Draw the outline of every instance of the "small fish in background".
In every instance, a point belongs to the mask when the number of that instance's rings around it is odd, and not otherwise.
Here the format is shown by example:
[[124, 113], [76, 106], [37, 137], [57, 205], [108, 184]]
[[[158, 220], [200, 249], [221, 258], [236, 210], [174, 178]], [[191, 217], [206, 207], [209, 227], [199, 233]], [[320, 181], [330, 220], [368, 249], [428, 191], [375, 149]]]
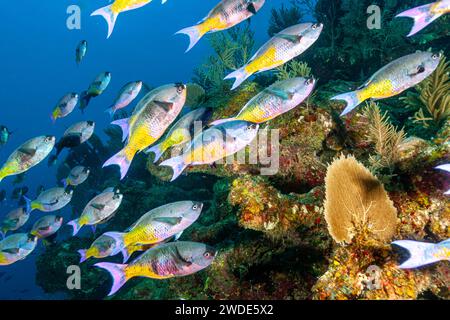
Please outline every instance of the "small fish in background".
[[85, 56], [87, 52], [87, 48], [88, 44], [86, 40], [82, 40], [78, 45], [76, 49], [76, 62], [78, 66], [81, 63]]
[[80, 263], [84, 262], [90, 258], [98, 258], [98, 259], [116, 255], [116, 254], [120, 253], [121, 247], [120, 245], [117, 245], [116, 241], [113, 237], [103, 234], [94, 241], [88, 249], [83, 249], [77, 250], [81, 257], [80, 259]]
[[[133, 114], [129, 119], [123, 119], [113, 122], [112, 124], [119, 125], [122, 129], [124, 138], [128, 137], [127, 142], [123, 149], [104, 163], [103, 167], [114, 165], [118, 165], [120, 169], [121, 180], [124, 179], [136, 154], [146, 149], [158, 140], [177, 117], [184, 105], [186, 100], [186, 85], [178, 83], [164, 87], [164, 90], [160, 91], [156, 94], [153, 92], [148, 93], [137, 105]], [[156, 96], [164, 97], [168, 100], [152, 100]]]
[[79, 96], [77, 93], [69, 93], [67, 94], [61, 98], [57, 105], [54, 109], [51, 116], [52, 121], [55, 122], [58, 118], [62, 118], [67, 116], [68, 115], [73, 111], [76, 106], [78, 102]]
[[0, 146], [2, 146], [6, 144], [9, 140], [10, 137], [12, 133], [6, 126], [2, 125], [0, 125]]
[[20, 199], [24, 196], [26, 196], [29, 190], [29, 188], [25, 186], [23, 187], [14, 188], [11, 194], [11, 198], [12, 200], [16, 200]]
[[65, 179], [63, 181], [64, 187], [71, 186], [77, 186], [81, 184], [86, 181], [89, 176], [90, 173], [90, 169], [86, 167], [82, 166], [76, 166], [70, 171], [69, 176]]
[[122, 201], [123, 197], [119, 190], [115, 190], [112, 188], [107, 188], [104, 192], [90, 200], [84, 209], [81, 215], [78, 219], [73, 220], [68, 223], [69, 226], [72, 226], [73, 230], [73, 237], [79, 232], [80, 228], [86, 225], [94, 227], [99, 224], [102, 224], [110, 220], [118, 209]]
[[406, 90], [420, 83], [434, 72], [439, 65], [442, 55], [435, 52], [418, 52], [402, 57], [388, 64], [377, 72], [363, 85], [355, 91], [342, 94], [331, 98], [331, 100], [341, 100], [345, 101], [347, 106], [341, 114], [343, 116], [349, 113], [363, 102], [369, 99], [384, 99], [399, 95]]
[[156, 145], [151, 147], [144, 152], [149, 153], [154, 153], [154, 163], [156, 163], [160, 158], [166, 150], [172, 147], [180, 145], [189, 141], [194, 137], [194, 124], [197, 122], [201, 122], [200, 126], [203, 128], [209, 118], [212, 114], [211, 109], [204, 108], [200, 108], [192, 111], [188, 113], [181, 118], [173, 125], [163, 141]]
[[93, 265], [106, 270], [111, 274], [113, 280], [113, 284], [108, 296], [112, 295], [118, 291], [128, 280], [134, 277], [145, 277], [155, 279], [165, 279], [190, 275], [200, 271], [208, 267], [213, 261], [216, 255], [216, 250], [210, 246], [200, 243], [179, 241], [160, 245], [150, 249], [128, 264], [117, 264], [104, 262]]
[[172, 182], [190, 165], [214, 164], [217, 161], [234, 154], [243, 149], [255, 139], [259, 129], [259, 125], [252, 123], [238, 120], [238, 121], [227, 122], [210, 128], [204, 131], [195, 137], [186, 151], [181, 156], [174, 157], [160, 163], [160, 166], [168, 166], [172, 168], [173, 172]]
[[[445, 171], [449, 173], [450, 173], [450, 164], [443, 164], [445, 165], [441, 165], [437, 167], [436, 168], [436, 169]], [[446, 195], [450, 195], [450, 190], [449, 190], [444, 193]]]
[[16, 208], [8, 213], [0, 223], [0, 235], [3, 239], [8, 231], [15, 231], [22, 227], [28, 220], [30, 216], [31, 209], [29, 201], [27, 202], [25, 207]]
[[134, 245], [148, 245], [160, 243], [174, 236], [178, 239], [182, 232], [193, 224], [197, 220], [201, 213], [203, 206], [201, 202], [185, 201], [180, 201], [161, 206], [151, 210], [145, 214], [128, 229], [125, 233], [115, 232], [108, 232], [104, 235], [114, 238], [116, 243], [121, 249], [124, 259], [125, 263], [134, 252], [140, 248]]
[[17, 233], [11, 235], [0, 241], [0, 265], [10, 265], [20, 260], [24, 259], [31, 253], [32, 253], [36, 246], [38, 237], [25, 233]]
[[40, 239], [48, 238], [49, 237], [53, 235], [59, 230], [62, 225], [63, 221], [63, 217], [54, 215], [48, 215], [43, 217], [42, 217], [35, 222], [30, 233], [31, 234], [36, 236]]
[[73, 194], [73, 189], [68, 189], [57, 187], [43, 191], [34, 201], [31, 202], [31, 211], [36, 209], [43, 212], [53, 212], [61, 209], [65, 207], [71, 201]]
[[404, 269], [411, 269], [421, 267], [427, 265], [432, 264], [439, 261], [450, 261], [450, 239], [446, 240], [436, 244], [432, 243], [421, 242], [409, 240], [401, 240], [392, 242], [392, 244], [396, 245], [405, 249], [409, 252], [410, 257], [399, 266], [399, 268]]
[[102, 94], [107, 88], [111, 80], [111, 73], [109, 72], [101, 72], [96, 78], [90, 85], [88, 89], [88, 90], [82, 92], [80, 99], [80, 108], [83, 113], [84, 113], [84, 111], [87, 107], [91, 99], [91, 98], [96, 97]]
[[[119, 14], [123, 12], [132, 10], [140, 8], [146, 5], [153, 0], [115, 0], [113, 4], [103, 7], [93, 12], [90, 16], [102, 16], [106, 21], [108, 25], [108, 33], [107, 38], [109, 38], [113, 32], [116, 21]], [[163, 0], [164, 4], [166, 0]]]
[[204, 19], [200, 21], [197, 25], [180, 30], [175, 34], [185, 34], [189, 36], [190, 42], [187, 52], [192, 49], [195, 45], [205, 34], [225, 30], [230, 28], [240, 23], [254, 15], [261, 9], [265, 2], [265, 0], [223, 0], [218, 4], [216, 5]]
[[218, 120], [211, 123], [211, 125], [217, 125], [232, 121], [241, 120], [260, 124], [273, 119], [293, 109], [298, 106], [309, 97], [313, 90], [315, 85], [315, 80], [312, 78], [304, 78], [298, 77], [277, 82], [262, 91], [250, 100], [242, 109], [236, 117]]
[[27, 141], [23, 144], [11, 154], [4, 165], [0, 169], [0, 181], [8, 176], [22, 174], [38, 164], [44, 159], [46, 158], [53, 148], [56, 140], [54, 136], [40, 136]]
[[323, 24], [304, 23], [292, 26], [278, 33], [259, 49], [246, 65], [225, 77], [225, 79], [229, 79], [236, 78], [231, 90], [235, 89], [253, 74], [273, 69], [284, 64], [305, 52], [309, 48], [317, 41], [323, 29]]
[[442, 0], [427, 4], [402, 12], [395, 17], [406, 17], [414, 19], [414, 23], [413, 27], [408, 35], [410, 37], [416, 34], [440, 17], [445, 14], [450, 13], [450, 0]]
[[141, 90], [143, 85], [143, 81], [134, 81], [136, 82], [131, 82], [122, 87], [117, 98], [116, 99], [113, 106], [107, 109], [105, 112], [109, 113], [112, 118], [116, 111], [123, 108], [127, 107], [139, 94]]
[[71, 126], [64, 132], [63, 136], [56, 144], [56, 154], [51, 156], [49, 159], [48, 165], [51, 166], [55, 164], [59, 155], [64, 148], [73, 148], [78, 146], [90, 139], [94, 132], [95, 128], [95, 122], [91, 121], [81, 121]]
[[7, 195], [6, 190], [1, 190], [0, 193], [0, 204], [4, 202], [5, 200], [6, 202], [6, 199]]

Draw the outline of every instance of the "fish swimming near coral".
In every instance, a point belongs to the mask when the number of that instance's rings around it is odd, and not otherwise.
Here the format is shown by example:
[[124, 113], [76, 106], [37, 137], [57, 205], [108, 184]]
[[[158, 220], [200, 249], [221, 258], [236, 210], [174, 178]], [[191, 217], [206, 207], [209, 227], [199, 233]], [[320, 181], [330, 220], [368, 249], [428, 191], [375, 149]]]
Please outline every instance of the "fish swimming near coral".
[[0, 266], [5, 265], [10, 265], [18, 261], [26, 258], [35, 249], [37, 242], [37, 237], [26, 233], [17, 233], [11, 235], [0, 241]]
[[[436, 169], [442, 170], [447, 172], [450, 173], [450, 164], [446, 164], [436, 167]], [[444, 193], [446, 195], [450, 195], [450, 190], [449, 190]]]
[[74, 109], [78, 102], [79, 97], [77, 93], [68, 93], [60, 99], [60, 100], [55, 108], [52, 113], [51, 118], [54, 123], [58, 118], [62, 118], [65, 117], [71, 113]]
[[82, 121], [72, 125], [64, 132], [63, 136], [56, 144], [56, 154], [49, 158], [49, 166], [55, 163], [59, 155], [64, 148], [72, 148], [76, 147], [90, 139], [94, 132], [95, 128], [95, 122], [91, 121]]
[[0, 127], [0, 146], [2, 146], [6, 144], [9, 140], [10, 137], [12, 133], [6, 126], [2, 125]]
[[78, 45], [76, 49], [76, 62], [78, 66], [81, 63], [85, 56], [87, 52], [87, 46], [88, 44], [86, 40], [82, 40]]
[[230, 79], [235, 78], [235, 81], [231, 89], [232, 91], [253, 74], [273, 69], [282, 65], [303, 53], [315, 43], [321, 34], [323, 28], [323, 24], [304, 23], [292, 26], [280, 32], [273, 37], [259, 49], [246, 65], [225, 77], [225, 79]]
[[35, 222], [30, 233], [31, 234], [36, 236], [40, 239], [43, 239], [49, 237], [53, 235], [59, 230], [62, 225], [63, 221], [63, 217], [59, 216], [52, 215], [49, 215], [42, 217]]
[[59, 210], [63, 208], [71, 201], [73, 194], [73, 190], [71, 189], [59, 188], [61, 187], [56, 187], [44, 191], [40, 194], [38, 196], [35, 200], [31, 202], [31, 211], [36, 209], [43, 212], [53, 212]]
[[149, 211], [131, 226], [128, 231], [124, 233], [114, 232], [108, 232], [104, 234], [114, 238], [117, 244], [120, 244], [125, 262], [137, 248], [132, 245], [147, 245], [159, 243], [174, 236], [178, 238], [181, 233], [195, 222], [199, 217], [203, 207], [203, 203], [190, 201], [181, 201], [164, 205]]
[[413, 27], [408, 35], [410, 37], [416, 34], [440, 17], [445, 14], [450, 13], [450, 0], [442, 0], [427, 4], [402, 12], [395, 17], [406, 17], [414, 19], [414, 23]]
[[63, 180], [64, 186], [65, 187], [70, 185], [71, 186], [77, 186], [81, 184], [86, 181], [89, 176], [90, 172], [90, 169], [86, 167], [82, 166], [76, 166], [70, 171], [69, 176], [65, 179]]
[[402, 57], [388, 64], [377, 72], [363, 85], [355, 91], [342, 94], [331, 98], [331, 100], [341, 100], [345, 101], [347, 106], [342, 113], [341, 116], [348, 114], [360, 104], [369, 99], [383, 99], [392, 97], [400, 94], [406, 90], [420, 83], [434, 72], [439, 65], [442, 55], [429, 52], [418, 52]]
[[11, 154], [4, 165], [0, 169], [0, 181], [8, 176], [14, 175], [18, 175], [27, 171], [38, 164], [48, 156], [55, 144], [55, 136], [40, 136], [27, 141], [23, 144]]
[[121, 179], [125, 178], [134, 157], [137, 153], [146, 149], [160, 138], [179, 114], [185, 103], [186, 97], [186, 86], [183, 84], [175, 84], [168, 87], [169, 96], [165, 90], [166, 100], [158, 100], [148, 99], [152, 95], [152, 91], [140, 102], [136, 108], [138, 111], [133, 114], [129, 119], [122, 119], [112, 123], [121, 126], [124, 136], [128, 138], [125, 146], [121, 151], [105, 162], [104, 167], [112, 165], [119, 165], [120, 171]]
[[84, 111], [87, 107], [91, 99], [91, 98], [96, 97], [102, 94], [107, 88], [108, 87], [111, 80], [111, 76], [112, 76], [110, 72], [101, 72], [96, 78], [90, 85], [88, 89], [88, 90], [82, 92], [80, 99], [80, 108], [83, 113], [84, 113]]
[[[116, 21], [119, 14], [123, 12], [132, 10], [140, 8], [146, 5], [153, 0], [115, 0], [112, 4], [99, 9], [93, 12], [90, 16], [96, 16], [100, 15], [105, 19], [108, 25], [108, 33], [107, 38], [109, 38], [113, 32]], [[164, 4], [167, 0], [163, 0]]]
[[195, 124], [199, 124], [199, 129], [202, 129], [205, 123], [211, 114], [210, 109], [203, 108], [199, 108], [192, 111], [185, 115], [173, 125], [163, 141], [153, 146], [145, 151], [147, 153], [153, 152], [155, 156], [154, 159], [155, 164], [157, 162], [166, 150], [172, 147], [180, 145], [187, 142], [191, 140], [195, 134], [194, 129]]
[[81, 257], [80, 262], [81, 263], [85, 261], [90, 258], [104, 258], [118, 254], [122, 250], [122, 246], [117, 244], [114, 238], [107, 235], [103, 234], [94, 241], [88, 249], [83, 249], [77, 250]]
[[450, 239], [446, 240], [436, 244], [432, 243], [421, 242], [409, 240], [401, 240], [392, 242], [392, 244], [397, 245], [409, 251], [410, 257], [400, 265], [399, 264], [399, 268], [404, 269], [409, 269], [421, 267], [427, 265], [432, 264], [439, 261], [450, 261]]
[[131, 82], [127, 84], [121, 89], [117, 98], [113, 106], [112, 106], [105, 111], [110, 114], [111, 118], [117, 110], [127, 107], [139, 94], [141, 90], [143, 85], [143, 81], [134, 81], [136, 82]]
[[297, 77], [277, 82], [262, 91], [250, 100], [242, 109], [236, 117], [218, 120], [211, 123], [213, 126], [232, 121], [241, 120], [260, 124], [273, 119], [280, 115], [285, 113], [300, 105], [303, 101], [309, 97], [313, 90], [315, 85], [315, 80], [312, 78], [304, 79], [306, 78]]
[[129, 279], [136, 277], [145, 277], [155, 279], [166, 279], [176, 277], [191, 275], [208, 267], [213, 261], [216, 255], [216, 249], [201, 243], [179, 241], [179, 242], [168, 243], [148, 250], [129, 264], [117, 264], [104, 262], [95, 264], [94, 266], [107, 270], [111, 275], [113, 279], [113, 284], [111, 290], [108, 295], [112, 295], [118, 291]]
[[264, 4], [266, 0], [222, 0], [217, 6], [213, 8], [205, 18], [196, 25], [191, 27], [186, 28], [179, 31], [175, 34], [185, 34], [189, 36], [190, 42], [187, 52], [192, 49], [195, 45], [205, 34], [225, 30], [234, 26], [249, 18], [258, 12]]
[[99, 224], [104, 223], [111, 219], [114, 214], [118, 209], [122, 201], [123, 197], [119, 190], [115, 190], [112, 188], [106, 188], [104, 192], [98, 195], [88, 202], [81, 215], [80, 218], [71, 221], [67, 224], [73, 227], [73, 236], [79, 232], [80, 228], [86, 225], [94, 227]]
[[173, 174], [171, 181], [173, 181], [190, 165], [212, 164], [219, 160], [234, 154], [243, 149], [254, 140], [258, 132], [259, 126], [260, 125], [244, 121], [239, 120], [237, 121], [227, 122], [210, 128], [204, 131], [195, 137], [188, 148], [182, 155], [174, 157], [160, 163], [160, 166], [168, 166], [172, 168]]
[[15, 231], [22, 227], [28, 220], [30, 216], [31, 209], [29, 200], [24, 207], [17, 208], [9, 212], [1, 222], [0, 225], [0, 235], [3, 239], [8, 231]]

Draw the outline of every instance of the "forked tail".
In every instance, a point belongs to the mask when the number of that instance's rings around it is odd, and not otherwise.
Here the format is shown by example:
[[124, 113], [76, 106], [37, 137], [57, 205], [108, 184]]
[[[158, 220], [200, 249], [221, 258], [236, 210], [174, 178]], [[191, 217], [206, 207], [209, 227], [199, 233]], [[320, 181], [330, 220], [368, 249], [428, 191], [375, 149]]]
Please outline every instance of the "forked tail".
[[118, 16], [118, 13], [113, 12], [111, 8], [112, 8], [112, 4], [99, 9], [95, 11], [91, 14], [91, 16], [95, 16], [99, 15], [103, 17], [106, 21], [108, 25], [108, 33], [107, 37], [108, 39], [111, 35], [114, 29], [115, 24]]
[[245, 70], [245, 67], [243, 67], [231, 73], [224, 78], [224, 80], [231, 79], [235, 78], [235, 81], [231, 89], [232, 90], [236, 89], [238, 87], [248, 78], [252, 75]]
[[103, 166], [104, 167], [112, 165], [116, 165], [119, 166], [121, 179], [122, 180], [124, 179], [128, 171], [132, 161], [136, 153], [137, 152], [132, 150], [127, 146], [125, 146], [125, 148], [105, 162]]
[[441, 16], [444, 14], [442, 13], [435, 13], [432, 11], [432, 7], [435, 3], [420, 6], [403, 12], [395, 17], [408, 17], [414, 19], [414, 24], [412, 29], [408, 35], [408, 37], [412, 36], [419, 32]]
[[339, 95], [332, 98], [330, 99], [333, 100], [341, 100], [345, 101], [347, 105], [346, 107], [341, 114], [341, 116], [345, 116], [346, 115], [356, 108], [357, 106], [363, 102], [358, 96], [358, 91], [352, 91], [354, 92], [350, 92]]
[[94, 266], [107, 270], [110, 274], [113, 280], [113, 284], [111, 290], [108, 295], [109, 296], [110, 296], [117, 292], [129, 279], [126, 275], [125, 270], [127, 266], [126, 264], [116, 264], [112, 263], [102, 262], [103, 263], [98, 263], [94, 265]]
[[408, 240], [400, 240], [392, 242], [392, 244], [397, 245], [409, 251], [410, 257], [399, 266], [399, 268], [404, 269], [408, 269], [415, 268], [430, 264], [439, 261], [439, 258], [434, 257], [426, 252], [434, 249], [435, 244]]
[[191, 27], [185, 28], [175, 33], [176, 34], [184, 34], [188, 36], [190, 41], [189, 46], [185, 52], [187, 52], [191, 50], [203, 36], [206, 33], [202, 31], [202, 28], [198, 25], [196, 25]]
[[183, 156], [176, 156], [178, 157], [171, 158], [167, 160], [160, 163], [160, 166], [168, 166], [172, 168], [173, 172], [173, 176], [171, 180], [171, 182], [178, 178], [179, 176], [184, 170], [184, 169], [189, 165], [185, 163], [184, 158]]

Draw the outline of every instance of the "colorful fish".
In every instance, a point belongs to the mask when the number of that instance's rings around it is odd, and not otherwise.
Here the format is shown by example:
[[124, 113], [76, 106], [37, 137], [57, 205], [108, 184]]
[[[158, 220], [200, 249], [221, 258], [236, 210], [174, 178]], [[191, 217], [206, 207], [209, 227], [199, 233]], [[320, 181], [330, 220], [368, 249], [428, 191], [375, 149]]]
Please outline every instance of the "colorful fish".
[[57, 232], [60, 228], [62, 225], [63, 221], [63, 217], [59, 216], [52, 215], [49, 215], [42, 217], [35, 222], [30, 233], [31, 234], [36, 236], [40, 239], [43, 239], [51, 236]]
[[154, 161], [156, 163], [166, 150], [169, 148], [180, 145], [187, 142], [191, 140], [195, 134], [194, 129], [195, 124], [198, 124], [200, 130], [202, 129], [206, 121], [211, 114], [210, 110], [204, 108], [200, 108], [195, 110], [188, 113], [178, 120], [172, 127], [166, 136], [163, 141], [156, 145], [151, 147], [144, 152], [149, 153], [151, 152], [155, 154]]
[[9, 140], [10, 137], [12, 133], [6, 126], [2, 125], [0, 127], [0, 146], [2, 146], [6, 144]]
[[341, 116], [348, 114], [360, 104], [368, 99], [383, 99], [392, 97], [400, 94], [406, 90], [420, 83], [435, 71], [440, 62], [442, 55], [429, 52], [417, 52], [403, 57], [402, 57], [388, 64], [377, 72], [363, 85], [355, 91], [339, 95], [332, 98], [332, 100], [344, 100], [347, 106], [342, 113]]
[[80, 102], [80, 108], [83, 113], [84, 113], [84, 111], [87, 107], [91, 99], [91, 98], [96, 97], [102, 94], [107, 88], [108, 87], [111, 80], [111, 76], [112, 76], [110, 72], [101, 72], [96, 78], [90, 85], [87, 91], [83, 91], [81, 95]]
[[104, 234], [98, 238], [94, 241], [88, 249], [77, 250], [81, 257], [80, 262], [81, 263], [92, 257], [97, 258], [104, 258], [115, 255], [119, 253], [122, 247], [116, 244], [116, 240], [114, 238]]
[[184, 105], [186, 98], [186, 86], [183, 84], [173, 84], [169, 88], [170, 96], [167, 95], [167, 88], [164, 92], [167, 100], [153, 100], [148, 97], [152, 95], [152, 91], [140, 102], [136, 108], [138, 111], [133, 114], [129, 119], [122, 119], [113, 123], [121, 126], [124, 133], [124, 137], [128, 136], [128, 140], [125, 146], [121, 151], [105, 162], [104, 167], [117, 164], [120, 168], [121, 180], [125, 177], [136, 153], [141, 152], [157, 141], [176, 118]]
[[3, 239], [8, 231], [15, 231], [22, 227], [28, 220], [30, 216], [31, 208], [28, 201], [25, 207], [16, 208], [8, 213], [0, 224], [0, 235]]
[[37, 199], [31, 202], [31, 211], [36, 209], [40, 211], [47, 212], [53, 212], [61, 209], [65, 207], [71, 201], [73, 194], [73, 190], [57, 187], [43, 191], [40, 195], [38, 195]]
[[254, 140], [258, 132], [259, 125], [244, 121], [237, 121], [227, 122], [210, 128], [204, 131], [195, 137], [185, 152], [181, 155], [167, 160], [161, 163], [160, 166], [170, 166], [174, 172], [171, 181], [174, 181], [184, 170], [187, 166], [192, 165], [212, 164], [219, 160], [234, 154], [243, 149]]
[[87, 46], [88, 44], [86, 40], [82, 40], [78, 45], [76, 49], [76, 62], [78, 66], [81, 63], [85, 56], [87, 52]]
[[24, 259], [35, 249], [37, 242], [37, 237], [26, 233], [17, 233], [11, 235], [0, 241], [0, 265], [10, 265], [20, 260]]
[[239, 113], [236, 117], [214, 121], [211, 125], [217, 125], [232, 121], [241, 120], [260, 124], [273, 119], [280, 115], [289, 111], [301, 104], [313, 91], [315, 84], [315, 80], [312, 78], [307, 79], [299, 77], [277, 82], [262, 91], [248, 102]]
[[187, 52], [192, 49], [195, 45], [205, 34], [225, 30], [234, 26], [249, 18], [258, 12], [264, 4], [266, 0], [222, 0], [216, 7], [212, 9], [208, 15], [197, 25], [180, 30], [175, 34], [185, 34], [189, 36], [190, 42]]
[[82, 166], [76, 166], [70, 171], [69, 176], [65, 179], [63, 180], [64, 186], [65, 187], [70, 185], [71, 186], [77, 186], [81, 184], [86, 181], [89, 176], [90, 172], [89, 168]]
[[273, 69], [282, 65], [298, 56], [304, 52], [316, 42], [322, 32], [323, 24], [304, 23], [292, 26], [280, 32], [273, 37], [259, 49], [246, 65], [228, 75], [225, 79], [236, 79], [231, 89], [234, 90], [249, 77], [253, 74]]
[[179, 241], [161, 245], [148, 250], [129, 264], [117, 264], [104, 262], [95, 264], [95, 266], [107, 270], [111, 275], [113, 279], [113, 284], [109, 296], [115, 293], [130, 279], [136, 277], [145, 277], [155, 279], [166, 279], [170, 278], [190, 275], [202, 270], [209, 266], [213, 261], [216, 255], [216, 250], [213, 248], [204, 244], [192, 242], [183, 242]]
[[412, 29], [408, 35], [408, 37], [412, 36], [419, 32], [441, 16], [445, 14], [450, 13], [450, 0], [441, 0], [405, 11], [397, 15], [396, 17], [406, 17], [414, 19], [414, 25]]
[[81, 215], [80, 218], [71, 221], [67, 224], [73, 227], [73, 235], [76, 235], [79, 231], [81, 227], [87, 225], [95, 227], [96, 225], [104, 223], [111, 219], [114, 214], [118, 209], [122, 201], [123, 197], [119, 190], [115, 190], [112, 188], [107, 188], [104, 192], [98, 195], [88, 202]]
[[21, 174], [40, 163], [42, 160], [46, 158], [53, 148], [55, 144], [55, 136], [41, 136], [31, 139], [23, 144], [11, 154], [4, 165], [0, 169], [0, 181], [8, 176]]
[[121, 89], [117, 98], [113, 106], [107, 109], [105, 112], [109, 113], [112, 118], [114, 114], [117, 110], [124, 108], [130, 104], [139, 94], [141, 90], [143, 85], [143, 81], [134, 81], [136, 82], [131, 82], [127, 84]]
[[409, 269], [416, 268], [434, 263], [440, 261], [450, 261], [450, 238], [437, 244], [429, 243], [407, 240], [401, 240], [392, 242], [392, 244], [397, 245], [409, 251], [410, 257], [399, 266], [399, 268], [404, 269]]
[[140, 8], [146, 5], [153, 0], [115, 0], [113, 4], [106, 6], [95, 11], [90, 16], [95, 16], [99, 15], [103, 17], [106, 21], [108, 25], [108, 33], [107, 38], [109, 38], [113, 32], [116, 21], [119, 14], [123, 12], [132, 10]]
[[74, 109], [78, 102], [79, 97], [77, 93], [68, 93], [60, 99], [60, 100], [55, 108], [52, 113], [51, 118], [54, 123], [58, 118], [62, 118], [65, 117], [71, 113]]

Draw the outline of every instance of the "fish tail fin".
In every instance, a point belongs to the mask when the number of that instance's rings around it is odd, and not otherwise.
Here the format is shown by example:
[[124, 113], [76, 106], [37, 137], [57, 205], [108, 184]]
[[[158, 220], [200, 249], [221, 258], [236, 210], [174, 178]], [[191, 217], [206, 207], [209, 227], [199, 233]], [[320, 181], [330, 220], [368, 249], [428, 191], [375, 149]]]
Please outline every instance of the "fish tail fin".
[[232, 90], [233, 90], [240, 86], [245, 80], [251, 76], [251, 73], [248, 73], [245, 69], [244, 67], [243, 67], [231, 73], [224, 78], [224, 80], [232, 79], [235, 78], [235, 81], [231, 89]]
[[168, 166], [172, 168], [173, 172], [173, 176], [171, 180], [171, 182], [178, 178], [179, 176], [188, 165], [188, 164], [185, 163], [183, 156], [176, 156], [178, 157], [174, 157], [162, 162], [159, 166]]
[[106, 21], [108, 25], [108, 33], [107, 37], [108, 39], [111, 35], [114, 29], [115, 24], [118, 16], [118, 13], [115, 12], [111, 9], [113, 5], [109, 5], [99, 9], [95, 11], [91, 14], [91, 16], [95, 16], [99, 15], [103, 17]]
[[408, 35], [409, 38], [414, 35], [426, 27], [441, 16], [444, 14], [442, 13], [434, 13], [431, 9], [434, 3], [421, 6], [402, 12], [395, 17], [408, 17], [414, 19], [414, 23], [413, 27]]
[[167, 1], [168, 0], [162, 0], [162, 4], [165, 4]]
[[118, 264], [112, 263], [103, 262], [93, 265], [95, 266], [104, 269], [109, 272], [113, 280], [113, 284], [111, 290], [108, 295], [109, 296], [110, 296], [117, 292], [129, 279], [126, 274], [125, 270], [127, 266], [126, 264]]
[[149, 148], [144, 152], [147, 153], [154, 153], [155, 157], [153, 162], [155, 163], [160, 159], [163, 154], [167, 149], [167, 148], [164, 143], [160, 143], [156, 145]]
[[137, 151], [131, 149], [127, 146], [119, 152], [104, 163], [103, 167], [109, 166], [112, 165], [118, 165], [120, 169], [121, 180], [123, 180], [125, 177], [128, 171], [132, 161]]
[[87, 251], [89, 251], [85, 249], [82, 249], [78, 250], [78, 252], [79, 253], [81, 257], [80, 259], [80, 263], [84, 262], [85, 261], [90, 258], [87, 254]]
[[122, 142], [126, 140], [129, 134], [129, 120], [128, 118], [125, 118], [121, 119], [111, 122], [112, 125], [116, 125], [120, 127], [122, 131]]
[[62, 179], [61, 182], [62, 183], [64, 188], [67, 188], [68, 184], [69, 186], [68, 179], [69, 178], [64, 178], [66, 179]]
[[226, 119], [222, 119], [214, 121], [210, 123], [210, 126], [214, 126], [221, 125], [221, 124], [237, 120], [236, 118], [230, 118]]
[[74, 236], [78, 233], [80, 229], [83, 225], [81, 224], [79, 219], [75, 219], [67, 223], [69, 225], [73, 228], [73, 231], [72, 236]]
[[33, 210], [32, 207], [31, 203], [32, 203], [30, 199], [25, 196], [23, 196], [23, 198], [25, 201], [25, 208], [27, 213], [29, 213]]
[[341, 114], [341, 116], [343, 116], [349, 113], [365, 100], [361, 100], [358, 96], [358, 92], [360, 91], [353, 91], [351, 92], [350, 92], [335, 96], [336, 97], [331, 98], [331, 100], [343, 100], [345, 101], [347, 105], [346, 107]]
[[133, 253], [137, 251], [138, 247], [134, 245], [129, 246], [125, 247], [121, 250], [121, 252], [123, 256], [123, 263], [126, 263], [132, 255]]
[[116, 110], [115, 110], [114, 106], [112, 106], [108, 108], [104, 111], [109, 114], [112, 119], [114, 115]]
[[0, 231], [0, 239], [4, 239], [6, 235], [7, 230], [6, 232], [5, 228], [1, 228]]
[[32, 201], [31, 203], [31, 207], [30, 211], [37, 210], [35, 209], [40, 210], [42, 211], [43, 207], [42, 204], [39, 203], [35, 201]]
[[410, 253], [410, 257], [398, 267], [402, 269], [407, 269], [419, 267], [425, 265], [439, 261], [439, 259], [431, 257], [426, 254], [426, 251], [432, 249], [436, 245], [432, 243], [427, 243], [408, 240], [400, 240], [392, 242], [392, 244], [399, 246], [405, 249]]
[[123, 248], [127, 246], [125, 237], [126, 235], [126, 233], [120, 232], [107, 232], [103, 234], [114, 239], [116, 246], [116, 247], [120, 247]]
[[196, 25], [191, 27], [185, 28], [175, 33], [176, 34], [184, 34], [188, 36], [190, 41], [189, 46], [185, 52], [187, 52], [191, 50], [203, 36], [205, 33], [199, 25]]

